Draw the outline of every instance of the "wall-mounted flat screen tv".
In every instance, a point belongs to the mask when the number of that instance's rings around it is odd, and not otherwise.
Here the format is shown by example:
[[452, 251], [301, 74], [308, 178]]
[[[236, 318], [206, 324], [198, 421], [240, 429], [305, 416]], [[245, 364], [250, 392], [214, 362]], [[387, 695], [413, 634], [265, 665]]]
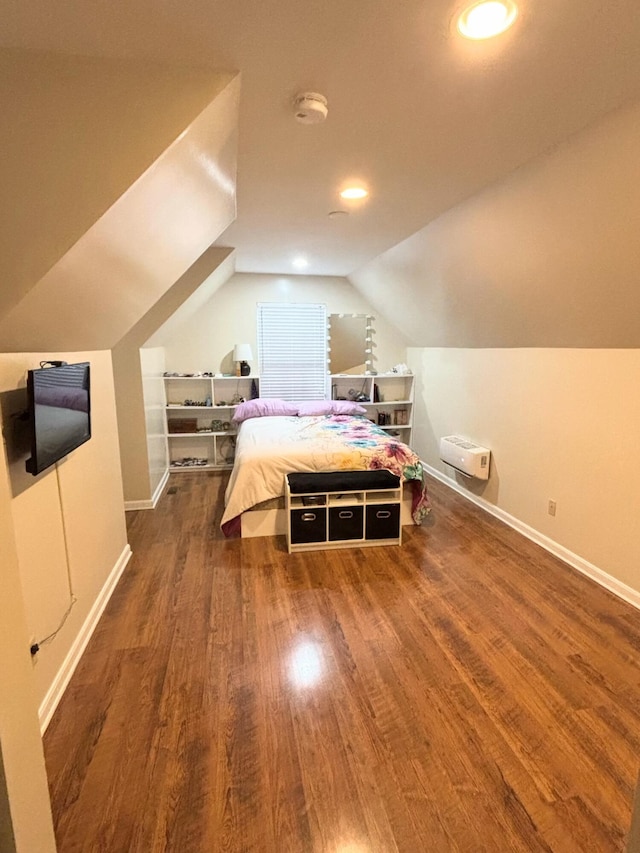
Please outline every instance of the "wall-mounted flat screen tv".
[[31, 431], [31, 458], [26, 461], [26, 470], [33, 475], [38, 474], [91, 438], [90, 387], [90, 366], [88, 362], [29, 370], [27, 377], [28, 413]]

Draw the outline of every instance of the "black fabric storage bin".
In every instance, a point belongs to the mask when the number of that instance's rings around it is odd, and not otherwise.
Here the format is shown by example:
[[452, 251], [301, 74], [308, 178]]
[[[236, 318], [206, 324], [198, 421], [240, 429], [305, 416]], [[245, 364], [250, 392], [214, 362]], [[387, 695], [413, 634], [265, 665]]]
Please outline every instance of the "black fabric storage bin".
[[394, 504], [376, 504], [367, 506], [366, 511], [366, 531], [365, 538], [368, 540], [379, 539], [391, 539], [398, 538], [400, 534], [400, 505], [396, 503]]
[[331, 507], [329, 511], [329, 541], [357, 539], [363, 539], [363, 519], [364, 515], [362, 506], [347, 506], [341, 507]]
[[317, 492], [341, 492], [392, 489], [398, 489], [400, 485], [400, 478], [389, 471], [381, 469], [376, 470], [320, 472], [308, 473], [291, 473], [287, 475], [290, 492], [294, 494], [299, 494]]
[[309, 508], [291, 510], [291, 542], [295, 544], [326, 541], [326, 507], [307, 507]]

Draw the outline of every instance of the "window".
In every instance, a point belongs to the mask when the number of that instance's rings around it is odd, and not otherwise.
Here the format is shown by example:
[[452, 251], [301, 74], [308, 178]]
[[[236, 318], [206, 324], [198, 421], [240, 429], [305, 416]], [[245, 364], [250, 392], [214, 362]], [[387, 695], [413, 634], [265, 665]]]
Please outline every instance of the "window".
[[258, 303], [257, 330], [260, 372], [260, 397], [275, 398], [293, 401], [322, 399], [326, 397], [327, 381], [327, 313], [325, 304], [285, 303]]

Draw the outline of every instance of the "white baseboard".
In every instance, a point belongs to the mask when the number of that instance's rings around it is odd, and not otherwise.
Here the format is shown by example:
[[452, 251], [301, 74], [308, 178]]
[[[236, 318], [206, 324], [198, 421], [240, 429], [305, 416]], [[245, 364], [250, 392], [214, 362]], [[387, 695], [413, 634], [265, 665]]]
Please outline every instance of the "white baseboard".
[[44, 733], [94, 631], [119, 579], [133, 553], [128, 543], [121, 554], [97, 597], [53, 682], [39, 708], [40, 734]]
[[167, 468], [164, 473], [150, 500], [145, 500], [125, 501], [124, 505], [125, 511], [130, 511], [154, 509], [155, 508], [168, 480], [170, 472], [168, 468]]
[[640, 610], [640, 592], [620, 581], [603, 570], [503, 510], [480, 497], [466, 491], [456, 482], [422, 460], [423, 468], [432, 476], [487, 512], [500, 520], [566, 563], [636, 608]]

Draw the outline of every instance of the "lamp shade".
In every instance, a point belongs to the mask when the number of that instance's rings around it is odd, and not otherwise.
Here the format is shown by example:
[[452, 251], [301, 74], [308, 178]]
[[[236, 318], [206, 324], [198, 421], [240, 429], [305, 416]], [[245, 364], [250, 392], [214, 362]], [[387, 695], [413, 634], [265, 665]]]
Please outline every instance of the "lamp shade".
[[234, 346], [233, 359], [235, 362], [242, 361], [248, 361], [253, 359], [252, 350], [250, 344], [237, 344]]

